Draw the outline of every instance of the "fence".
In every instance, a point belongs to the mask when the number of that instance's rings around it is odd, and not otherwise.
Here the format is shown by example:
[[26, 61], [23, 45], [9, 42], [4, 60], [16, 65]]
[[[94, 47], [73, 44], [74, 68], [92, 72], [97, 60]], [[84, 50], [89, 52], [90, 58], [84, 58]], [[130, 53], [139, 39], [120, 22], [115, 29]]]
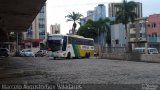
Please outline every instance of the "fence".
[[102, 53], [126, 53], [126, 47], [101, 47]]
[[160, 54], [142, 54], [136, 53], [130, 52], [132, 53], [126, 53], [126, 49], [127, 51], [126, 47], [101, 47], [101, 50], [102, 54], [101, 52], [100, 58], [106, 59], [121, 60], [136, 61], [152, 62], [159, 62], [160, 64]]

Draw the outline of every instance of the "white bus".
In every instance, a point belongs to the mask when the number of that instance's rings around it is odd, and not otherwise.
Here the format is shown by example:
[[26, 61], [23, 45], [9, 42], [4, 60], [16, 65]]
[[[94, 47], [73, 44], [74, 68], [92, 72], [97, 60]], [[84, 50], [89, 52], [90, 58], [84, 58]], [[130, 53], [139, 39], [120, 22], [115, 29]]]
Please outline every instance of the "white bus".
[[86, 38], [82, 36], [74, 35], [68, 35], [52, 34], [54, 35], [49, 35], [47, 41], [48, 50], [49, 52], [48, 51], [49, 56], [55, 58], [53, 59], [60, 58], [68, 58], [66, 59], [75, 58], [82, 58], [86, 57], [89, 58], [90, 56], [94, 56], [94, 40], [91, 38]]

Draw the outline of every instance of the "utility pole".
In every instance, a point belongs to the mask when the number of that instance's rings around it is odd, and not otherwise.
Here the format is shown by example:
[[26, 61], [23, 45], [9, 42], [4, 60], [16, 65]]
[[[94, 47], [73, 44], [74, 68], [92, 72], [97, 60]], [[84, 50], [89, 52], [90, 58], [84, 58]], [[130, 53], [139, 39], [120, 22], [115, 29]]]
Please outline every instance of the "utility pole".
[[98, 29], [98, 47], [99, 45], [99, 27]]

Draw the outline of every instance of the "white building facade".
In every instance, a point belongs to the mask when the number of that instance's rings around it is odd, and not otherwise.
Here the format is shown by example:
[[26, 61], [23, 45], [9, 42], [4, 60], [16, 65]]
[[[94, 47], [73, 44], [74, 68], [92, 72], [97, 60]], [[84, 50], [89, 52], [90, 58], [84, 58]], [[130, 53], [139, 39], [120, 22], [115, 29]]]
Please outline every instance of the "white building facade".
[[126, 47], [127, 43], [126, 36], [125, 28], [123, 24], [113, 24], [115, 25], [111, 25], [111, 46], [114, 47]]
[[60, 24], [54, 24], [56, 25], [51, 25], [50, 28], [50, 34], [60, 34]]
[[139, 18], [138, 20], [137, 18], [133, 24], [129, 24], [129, 28], [128, 26], [129, 32], [129, 43], [131, 43], [132, 47], [133, 50], [135, 47], [145, 47], [145, 46], [147, 43], [147, 35], [146, 26], [146, 22], [147, 18]]
[[24, 32], [23, 35], [23, 40], [22, 42], [24, 43], [24, 47], [22, 48], [31, 48], [33, 47], [38, 48], [40, 43], [47, 39], [47, 29], [46, 14], [46, 3], [41, 9], [41, 10], [36, 17], [29, 28], [28, 28], [27, 32]]

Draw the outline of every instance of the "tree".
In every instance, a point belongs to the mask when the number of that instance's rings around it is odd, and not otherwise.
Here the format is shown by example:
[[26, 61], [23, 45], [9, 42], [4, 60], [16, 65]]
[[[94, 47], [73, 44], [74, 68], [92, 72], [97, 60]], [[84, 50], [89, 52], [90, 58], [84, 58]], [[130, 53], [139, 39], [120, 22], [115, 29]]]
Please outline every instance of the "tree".
[[[94, 23], [96, 28], [97, 28], [98, 33], [98, 37], [99, 37], [101, 36], [99, 35], [104, 35], [102, 36], [103, 38], [102, 39], [106, 38], [106, 41], [109, 45], [111, 41], [111, 39], [110, 41], [111, 37], [110, 33], [111, 35], [110, 30], [110, 26], [111, 22], [110, 19], [106, 18], [107, 19], [99, 19], [98, 21], [94, 21], [96, 22]], [[105, 38], [105, 32], [107, 34]], [[97, 38], [99, 39], [101, 38]], [[99, 41], [100, 40], [98, 40], [98, 41]]]
[[85, 25], [81, 26], [80, 27], [77, 33], [78, 35], [83, 36], [89, 38], [93, 38], [97, 37], [98, 33], [97, 35], [97, 31], [95, 27], [94, 28], [94, 24], [93, 20], [88, 20]]
[[[128, 43], [128, 36], [127, 25], [130, 21], [131, 22], [133, 23], [137, 16], [134, 10], [136, 9], [134, 8], [138, 5], [133, 1], [131, 1], [127, 2], [127, 0], [123, 0], [123, 3], [116, 6], [119, 10], [120, 11], [116, 12], [116, 22], [121, 23], [123, 23], [125, 25], [126, 37]], [[127, 51], [129, 51], [129, 47], [127, 45]]]
[[[15, 42], [17, 39], [17, 32], [10, 32], [8, 33], [9, 39], [10, 42]], [[18, 41], [21, 41], [22, 39], [22, 32], [18, 32]]]
[[104, 33], [107, 33], [107, 35], [106, 39], [107, 43], [111, 44], [110, 43], [110, 21], [107, 17], [106, 19], [99, 19], [98, 21], [88, 20], [85, 25], [81, 26], [78, 31], [78, 35], [79, 35], [90, 38], [94, 38], [95, 40], [95, 38], [100, 36], [100, 35], [102, 32], [104, 36]]
[[83, 15], [79, 13], [71, 12], [73, 13], [70, 13], [66, 16], [64, 17], [69, 19], [66, 20], [69, 21], [73, 21], [72, 32], [72, 34], [75, 34], [75, 32], [77, 25], [76, 23], [78, 23], [80, 19]]

